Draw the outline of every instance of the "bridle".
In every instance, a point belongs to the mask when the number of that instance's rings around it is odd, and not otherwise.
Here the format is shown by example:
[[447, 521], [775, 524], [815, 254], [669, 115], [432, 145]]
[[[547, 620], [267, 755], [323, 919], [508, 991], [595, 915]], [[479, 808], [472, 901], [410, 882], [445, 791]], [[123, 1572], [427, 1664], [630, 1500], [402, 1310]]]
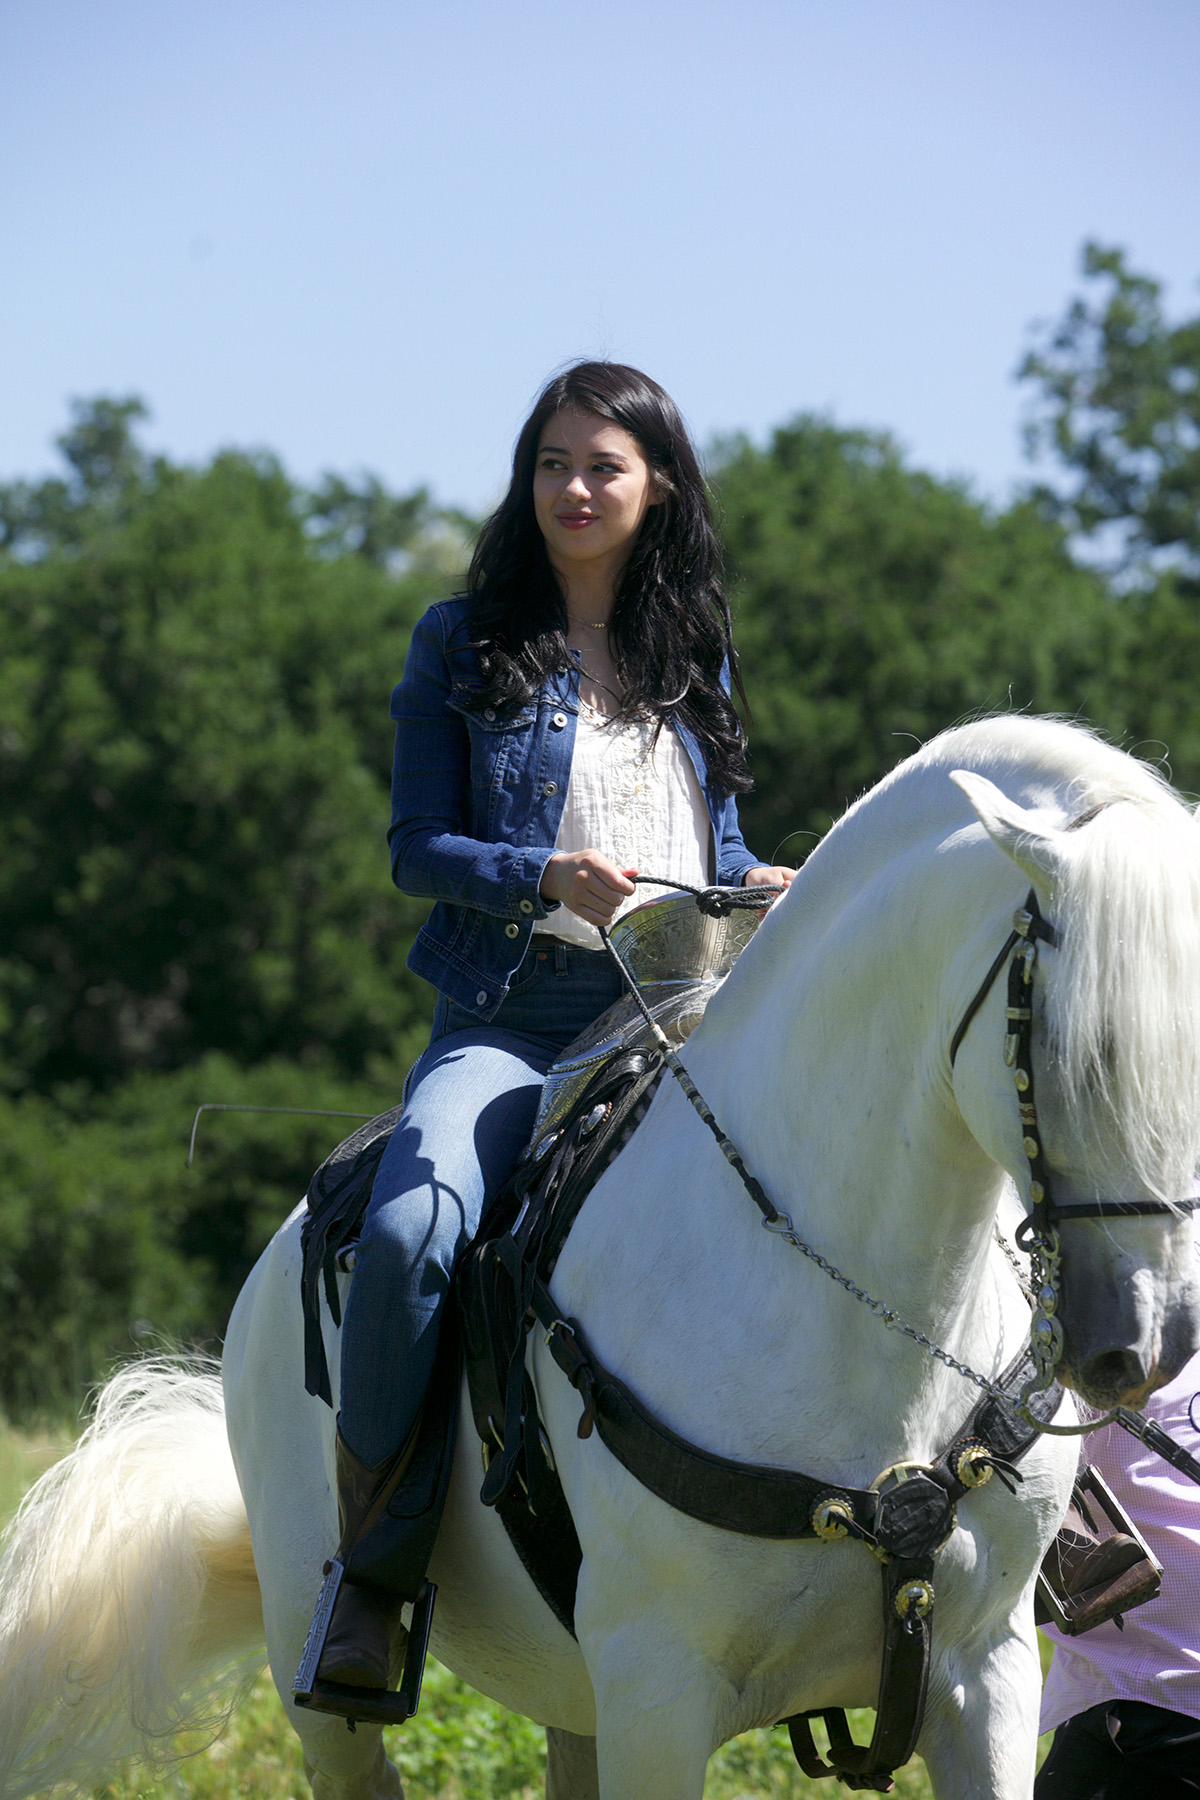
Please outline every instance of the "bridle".
[[[1013, 927], [964, 1012], [950, 1044], [951, 1069], [967, 1031], [1009, 957], [1004, 1061], [1013, 1070], [1018, 1096], [1025, 1154], [1030, 1166], [1029, 1212], [1016, 1233], [1017, 1244], [1030, 1255], [1032, 1317], [1029, 1342], [1037, 1373], [1023, 1388], [1017, 1410], [1037, 1431], [1066, 1436], [1090, 1433], [1113, 1419], [1146, 1443], [1153, 1432], [1170, 1450], [1153, 1445], [1179, 1468], [1185, 1453], [1152, 1423], [1122, 1406], [1094, 1420], [1066, 1427], [1040, 1419], [1029, 1409], [1032, 1395], [1052, 1388], [1063, 1351], [1063, 1332], [1059, 1319], [1061, 1254], [1056, 1226], [1067, 1219], [1185, 1212], [1200, 1207], [1200, 1197], [1176, 1201], [1098, 1200], [1058, 1205], [1052, 1196], [1035, 1106], [1032, 1049], [1032, 987], [1040, 941], [1055, 949], [1062, 943], [1059, 930], [1042, 916], [1032, 887], [1023, 906], [1013, 914]], [[803, 1239], [787, 1214], [776, 1207], [719, 1124], [650, 1011], [636, 981], [603, 926], [599, 932], [603, 946], [619, 970], [665, 1062], [760, 1211], [764, 1228], [793, 1246], [882, 1321], [993, 1398], [1008, 1399], [995, 1383], [952, 1355], [858, 1285]], [[778, 889], [760, 888], [755, 890], [689, 889], [701, 910], [718, 915], [734, 906], [761, 903], [761, 897]], [[1071, 823], [1074, 828], [1089, 821], [1098, 807]]]
[[[951, 1071], [966, 1033], [1007, 961], [1008, 971], [1004, 1059], [1017, 1088], [1024, 1154], [1029, 1164], [1029, 1211], [1016, 1237], [1030, 1257], [1033, 1288], [1029, 1346], [998, 1382], [971, 1368], [872, 1296], [807, 1243], [747, 1168], [662, 1031], [606, 929], [599, 931], [604, 947], [619, 969], [666, 1064], [758, 1208], [764, 1228], [796, 1249], [891, 1328], [985, 1392], [994, 1421], [1020, 1419], [1032, 1432], [1077, 1437], [1114, 1422], [1199, 1484], [1200, 1464], [1155, 1422], [1123, 1406], [1075, 1426], [1054, 1423], [1062, 1393], [1054, 1375], [1061, 1358], [1059, 1223], [1068, 1218], [1167, 1213], [1178, 1210], [1161, 1201], [1096, 1201], [1060, 1206], [1053, 1199], [1036, 1111], [1032, 1052], [1033, 988], [1039, 943], [1058, 949], [1061, 935], [1042, 915], [1032, 888], [1009, 934], [964, 1013], [950, 1043]], [[892, 1540], [872, 1513], [873, 1546], [884, 1565], [884, 1644], [875, 1727], [870, 1746], [854, 1745], [840, 1711], [824, 1712], [831, 1743], [828, 1766], [815, 1750], [806, 1712], [787, 1719], [796, 1759], [810, 1776], [837, 1772], [850, 1787], [888, 1790], [892, 1771], [912, 1754], [921, 1728], [930, 1666], [934, 1559], [947, 1534], [940, 1515], [922, 1511], [927, 1494], [946, 1494], [935, 1464], [904, 1462], [881, 1473], [867, 1495], [902, 1496], [913, 1506], [911, 1537]], [[552, 1356], [587, 1402], [578, 1435], [586, 1436], [600, 1415], [602, 1440], [632, 1474], [683, 1512], [728, 1526], [684, 1499], [682, 1490], [655, 1486], [655, 1479], [672, 1453], [688, 1452], [688, 1477], [700, 1490], [718, 1461], [725, 1475], [775, 1479], [779, 1471], [742, 1466], [695, 1451], [666, 1429], [580, 1343], [577, 1322], [562, 1320], [549, 1290], [542, 1288], [546, 1307], [534, 1306]], [[852, 1530], [859, 1491], [826, 1491], [810, 1515], [812, 1534], [829, 1539]], [[959, 1440], [983, 1450], [987, 1476], [1000, 1467], [994, 1442], [979, 1424], [982, 1403], [977, 1403]], [[747, 899], [708, 891], [695, 895], [700, 910], [717, 912]], [[962, 1492], [977, 1484], [976, 1474], [962, 1473], [949, 1455]], [[625, 1439], [612, 1421], [626, 1417]], [[744, 1518], [732, 1528], [754, 1532]], [[1007, 1473], [1021, 1479], [1009, 1461]]]
[[[1015, 1234], [1018, 1247], [1030, 1255], [1034, 1310], [1031, 1326], [1031, 1348], [1038, 1373], [1022, 1392], [1022, 1404], [1027, 1406], [1030, 1396], [1051, 1386], [1063, 1351], [1063, 1333], [1058, 1317], [1061, 1255], [1057, 1225], [1070, 1219], [1167, 1214], [1194, 1210], [1200, 1203], [1195, 1197], [1179, 1201], [1109, 1199], [1060, 1204], [1053, 1197], [1036, 1111], [1032, 1049], [1033, 985], [1039, 942], [1057, 950], [1062, 934], [1041, 913], [1032, 887], [1023, 906], [1013, 914], [1013, 928], [962, 1016], [950, 1044], [951, 1070], [972, 1020], [982, 1006], [1006, 961], [1008, 969], [1004, 1062], [1012, 1071], [1018, 1094], [1023, 1150], [1029, 1166], [1028, 1212]], [[1044, 1426], [1040, 1428], [1072, 1435], [1081, 1428]]]

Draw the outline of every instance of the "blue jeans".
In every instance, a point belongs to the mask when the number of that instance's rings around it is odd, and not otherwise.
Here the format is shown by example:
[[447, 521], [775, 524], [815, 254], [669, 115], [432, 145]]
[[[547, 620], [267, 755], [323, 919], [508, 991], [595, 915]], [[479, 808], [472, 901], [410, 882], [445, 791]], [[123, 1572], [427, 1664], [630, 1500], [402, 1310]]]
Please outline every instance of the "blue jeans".
[[486, 1025], [441, 995], [429, 1045], [414, 1069], [405, 1108], [382, 1159], [364, 1221], [342, 1329], [340, 1425], [343, 1437], [358, 1460], [373, 1469], [400, 1447], [415, 1422], [432, 1372], [441, 1316], [456, 1259], [478, 1230], [485, 1211], [513, 1169], [533, 1130], [544, 1074], [563, 1049], [624, 991], [621, 977], [607, 956], [536, 934], [495, 1017]]

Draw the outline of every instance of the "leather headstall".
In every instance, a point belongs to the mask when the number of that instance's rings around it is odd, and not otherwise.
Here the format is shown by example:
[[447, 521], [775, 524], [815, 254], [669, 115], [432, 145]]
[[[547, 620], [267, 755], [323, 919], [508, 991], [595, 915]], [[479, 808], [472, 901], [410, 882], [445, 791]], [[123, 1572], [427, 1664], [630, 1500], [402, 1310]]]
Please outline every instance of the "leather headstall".
[[[1199, 1198], [1189, 1198], [1170, 1203], [1158, 1200], [1100, 1199], [1062, 1204], [1053, 1199], [1036, 1110], [1032, 1048], [1032, 991], [1038, 941], [1058, 950], [1061, 946], [1061, 932], [1040, 913], [1035, 891], [1031, 887], [1023, 907], [1014, 913], [1013, 928], [964, 1012], [951, 1041], [950, 1060], [952, 1070], [966, 1032], [987, 997], [1003, 965], [1009, 958], [1004, 1064], [1012, 1070], [1019, 1100], [1023, 1150], [1030, 1166], [1029, 1213], [1015, 1233], [1019, 1247], [1028, 1252], [1039, 1238], [1046, 1239], [1053, 1225], [1068, 1219], [1158, 1215], [1197, 1209]], [[1089, 822], [1100, 807], [1072, 822], [1074, 827]]]

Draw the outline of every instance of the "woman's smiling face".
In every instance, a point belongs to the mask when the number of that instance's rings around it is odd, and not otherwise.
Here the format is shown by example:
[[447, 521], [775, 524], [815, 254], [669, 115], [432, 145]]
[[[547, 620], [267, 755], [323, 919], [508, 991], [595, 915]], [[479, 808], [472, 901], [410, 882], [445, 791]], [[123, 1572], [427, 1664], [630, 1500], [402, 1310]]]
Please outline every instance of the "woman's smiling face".
[[621, 427], [598, 416], [566, 408], [548, 420], [540, 435], [533, 482], [534, 511], [554, 568], [565, 575], [571, 567], [611, 565], [608, 572], [614, 581], [630, 555], [647, 511], [658, 499], [653, 471], [636, 439]]

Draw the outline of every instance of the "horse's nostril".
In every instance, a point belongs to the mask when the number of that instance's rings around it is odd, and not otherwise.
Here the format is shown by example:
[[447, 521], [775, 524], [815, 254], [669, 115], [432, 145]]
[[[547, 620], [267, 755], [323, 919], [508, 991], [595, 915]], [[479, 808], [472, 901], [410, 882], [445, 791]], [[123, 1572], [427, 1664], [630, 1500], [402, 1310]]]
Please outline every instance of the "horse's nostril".
[[1108, 1404], [1118, 1401], [1121, 1397], [1142, 1387], [1147, 1379], [1148, 1372], [1139, 1356], [1130, 1348], [1109, 1350], [1091, 1357], [1080, 1372], [1079, 1385], [1085, 1397], [1096, 1399]]

